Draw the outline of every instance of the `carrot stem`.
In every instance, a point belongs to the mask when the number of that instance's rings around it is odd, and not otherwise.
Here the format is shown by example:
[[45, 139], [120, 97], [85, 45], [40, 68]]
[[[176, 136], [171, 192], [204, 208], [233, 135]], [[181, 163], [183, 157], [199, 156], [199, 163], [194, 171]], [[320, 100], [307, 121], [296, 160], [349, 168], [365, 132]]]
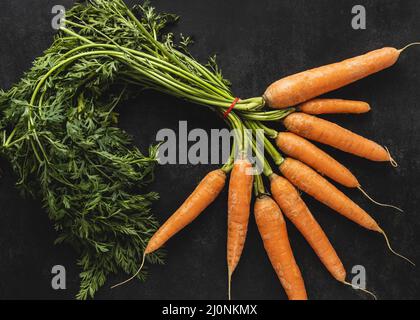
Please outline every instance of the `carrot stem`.
[[265, 189], [263, 181], [261, 175], [256, 175], [254, 181], [254, 190], [256, 197], [259, 197], [268, 193], [266, 191]]
[[226, 163], [222, 166], [221, 170], [225, 172], [226, 174], [230, 172], [232, 170], [234, 162], [234, 158], [235, 148], [235, 143], [233, 143], [230, 156], [229, 157]]
[[259, 121], [277, 121], [281, 120], [286, 117], [290, 114], [296, 111], [296, 109], [294, 108], [288, 108], [290, 109], [278, 110], [262, 111], [258, 112], [242, 111], [240, 112], [241, 118], [248, 120]]
[[[255, 154], [255, 155], [260, 163], [263, 164], [263, 174], [268, 177], [272, 175], [274, 173], [273, 172], [270, 166], [265, 157], [258, 149], [256, 145], [256, 141], [254, 140], [252, 140], [252, 148]], [[249, 121], [245, 121], [245, 126], [252, 130], [255, 136], [257, 133], [255, 130], [253, 122]]]
[[278, 135], [278, 133], [277, 131], [273, 129], [268, 127], [262, 123], [260, 122], [256, 122], [259, 127], [264, 130], [264, 131], [267, 135], [268, 136], [272, 139], [276, 139]]
[[[264, 136], [264, 145], [265, 149], [269, 154], [272, 158], [274, 162], [277, 166], [281, 165], [283, 163], [284, 159], [274, 146], [267, 138], [268, 137]], [[246, 121], [247, 125], [254, 130], [260, 129], [264, 130], [264, 127], [261, 127], [259, 122], [250, 121]]]
[[[228, 116], [228, 120], [232, 129], [234, 130], [234, 137], [236, 144], [238, 148], [238, 152], [241, 153], [245, 151], [245, 147], [244, 136], [244, 127], [242, 121], [236, 116], [234, 112], [230, 112]], [[234, 155], [237, 156], [239, 155]]]

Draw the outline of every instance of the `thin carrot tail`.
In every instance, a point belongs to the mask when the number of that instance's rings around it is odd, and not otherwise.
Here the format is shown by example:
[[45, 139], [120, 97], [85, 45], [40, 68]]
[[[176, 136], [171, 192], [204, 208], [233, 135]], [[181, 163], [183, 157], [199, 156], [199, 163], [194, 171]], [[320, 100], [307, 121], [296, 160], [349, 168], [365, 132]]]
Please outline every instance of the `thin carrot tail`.
[[391, 156], [389, 149], [385, 146], [384, 147], [389, 157], [389, 161], [391, 165], [395, 168], [397, 168], [399, 166], [395, 159]]
[[390, 242], [384, 230], [380, 229], [380, 231], [383, 235], [386, 241], [388, 247], [391, 252], [395, 255], [405, 260], [411, 264], [412, 264], [415, 268], [416, 264], [408, 258], [402, 255], [397, 252], [391, 247]]
[[229, 270], [228, 273], [228, 299], [230, 302], [231, 298], [231, 280], [232, 274]]
[[370, 196], [367, 194], [365, 190], [363, 190], [361, 186], [356, 187], [361, 191], [364, 196], [372, 202], [379, 206], [384, 207], [389, 207], [394, 209], [402, 213], [405, 212], [402, 209], [396, 206], [388, 204], [381, 203], [375, 200]]
[[141, 271], [145, 262], [145, 259], [146, 253], [144, 253], [143, 256], [141, 264], [139, 268], [134, 275], [129, 278], [126, 280], [116, 284], [112, 286], [111, 285], [111, 289], [113, 289], [120, 286], [125, 284], [129, 282], [135, 278], [137, 277], [137, 276]]
[[413, 46], [420, 45], [420, 42], [413, 42], [415, 43], [411, 43], [402, 48], [403, 49], [397, 50], [401, 53], [407, 49]]
[[359, 290], [366, 293], [370, 295], [375, 299], [373, 300], [378, 300], [375, 294], [372, 292], [366, 289], [364, 289], [356, 285], [350, 283], [346, 281], [341, 282], [346, 285], [351, 286], [353, 289], [358, 290]]

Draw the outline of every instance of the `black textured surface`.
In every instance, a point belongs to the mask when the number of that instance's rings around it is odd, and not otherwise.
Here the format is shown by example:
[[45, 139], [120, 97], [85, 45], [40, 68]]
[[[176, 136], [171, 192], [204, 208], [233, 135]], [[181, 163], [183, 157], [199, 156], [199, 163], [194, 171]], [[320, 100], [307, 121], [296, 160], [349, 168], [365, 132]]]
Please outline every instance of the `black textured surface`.
[[[255, 96], [262, 93], [268, 84], [285, 75], [359, 54], [384, 46], [401, 46], [420, 39], [420, 7], [417, 1], [384, 1], [284, 0], [279, 1], [201, 0], [153, 1], [159, 10], [174, 12], [183, 18], [175, 30], [193, 35], [197, 40], [191, 51], [201, 60], [216, 52], [225, 76], [232, 81], [235, 94], [241, 97]], [[419, 62], [420, 48], [414, 48], [404, 53], [395, 67], [329, 95], [333, 97], [365, 100], [372, 104], [373, 111], [368, 115], [329, 117], [342, 125], [388, 146], [401, 166], [397, 170], [386, 164], [372, 163], [326, 148], [339, 160], [352, 169], [366, 189], [379, 200], [400, 205], [406, 210], [404, 214], [372, 205], [359, 192], [346, 190], [347, 194], [369, 211], [387, 232], [395, 248], [420, 263], [420, 222], [418, 185], [420, 164], [420, 67]], [[78, 288], [78, 269], [75, 263], [76, 255], [69, 247], [52, 245], [56, 234], [37, 200], [22, 200], [14, 186], [15, 179], [8, 164], [2, 161], [3, 176], [0, 182], [0, 298], [73, 298]], [[198, 219], [168, 243], [166, 265], [150, 267], [151, 275], [146, 283], [133, 282], [122, 288], [110, 290], [105, 286], [97, 295], [97, 299], [225, 299], [227, 290], [225, 259], [227, 191]], [[388, 252], [381, 236], [358, 227], [304, 195], [310, 208], [330, 238], [349, 272], [354, 265], [364, 265], [368, 275], [367, 286], [383, 299], [412, 299], [420, 297], [420, 271]], [[31, 61], [50, 45], [53, 34], [50, 24], [52, 7], [57, 0], [1, 0], [0, 5], [0, 88], [7, 89], [30, 67]], [[204, 108], [149, 92], [140, 99], [120, 106], [121, 125], [134, 135], [139, 146], [144, 147], [154, 142], [156, 132], [162, 128], [177, 128], [179, 120], [188, 120], [189, 128], [222, 128], [224, 123]], [[252, 217], [248, 237], [242, 259], [233, 279], [233, 296], [238, 299], [284, 299], [285, 295], [267, 258]], [[368, 297], [336, 282], [327, 272], [304, 240], [289, 222], [289, 233], [295, 255], [304, 276], [309, 297], [313, 299], [364, 299]], [[153, 188], [163, 196], [153, 210], [163, 222], [191, 191], [199, 180], [212, 168], [208, 165], [173, 165], [158, 167]], [[351, 28], [351, 7], [356, 4], [364, 4], [367, 10], [367, 30], [357, 32]], [[51, 266], [62, 263], [67, 269], [67, 291], [51, 290]], [[72, 0], [61, 0], [60, 4], [71, 6]], [[122, 274], [108, 283], [124, 279]]]

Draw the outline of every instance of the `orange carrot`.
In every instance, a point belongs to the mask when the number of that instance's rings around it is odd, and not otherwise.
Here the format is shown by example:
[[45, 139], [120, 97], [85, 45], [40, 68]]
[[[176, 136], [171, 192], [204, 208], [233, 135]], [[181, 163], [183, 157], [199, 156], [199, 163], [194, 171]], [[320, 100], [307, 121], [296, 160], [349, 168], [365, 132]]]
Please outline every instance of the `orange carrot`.
[[270, 177], [272, 195], [279, 206], [284, 213], [302, 234], [308, 242], [329, 272], [333, 275], [334, 278], [341, 282], [345, 282], [346, 272], [341, 261], [333, 247], [322, 229], [309, 210], [297, 191], [289, 181], [273, 173]]
[[323, 174], [329, 177], [335, 181], [347, 187], [355, 188], [360, 186], [360, 184], [355, 176], [345, 167], [338, 162], [333, 158], [310, 142], [305, 139], [290, 132], [279, 132], [276, 139], [277, 146], [286, 154], [293, 158], [301, 161]]
[[140, 272], [144, 264], [146, 255], [155, 251], [164, 245], [169, 239], [199, 216], [216, 198], [222, 190], [225, 184], [226, 178], [225, 171], [218, 169], [207, 174], [192, 193], [176, 211], [156, 232], [149, 241], [144, 252], [142, 262], [136, 273], [128, 279], [113, 286], [110, 288], [114, 288], [122, 285], [134, 279]]
[[280, 209], [273, 199], [267, 196], [260, 196], [256, 201], [254, 211], [256, 222], [267, 253], [274, 269], [287, 295], [290, 300], [307, 300], [307, 295], [303, 279], [299, 268], [296, 262], [289, 242], [286, 225], [282, 213]]
[[371, 109], [368, 103], [362, 101], [358, 101], [338, 99], [313, 99], [298, 106], [298, 110], [305, 113], [310, 114], [316, 115], [323, 114], [341, 114], [339, 113], [355, 114], [366, 113]]
[[361, 226], [371, 230], [383, 233], [382, 229], [378, 225], [372, 217], [329, 182], [309, 167], [297, 160], [287, 158], [280, 166], [280, 171], [290, 182], [301, 190], [307, 193], [319, 201]]
[[222, 190], [225, 184], [226, 175], [220, 168], [207, 174], [192, 193], [176, 211], [156, 232], [149, 241], [144, 253], [147, 254], [152, 253], [164, 245], [170, 238], [189, 224], [205, 209], [213, 202]]
[[377, 205], [384, 207], [389, 207], [397, 210], [403, 212], [401, 208], [392, 205], [379, 202], [372, 198], [361, 186], [357, 179], [349, 170], [323, 151], [305, 139], [290, 132], [278, 132], [276, 140], [277, 146], [287, 155], [304, 163], [335, 181], [349, 188], [358, 188], [364, 196]]
[[293, 113], [286, 117], [284, 121], [284, 124], [288, 130], [298, 135], [314, 141], [329, 145], [345, 152], [349, 153], [374, 161], [392, 161], [392, 160], [387, 150], [375, 142], [365, 138], [335, 124], [326, 120], [302, 113]]
[[402, 50], [398, 50], [394, 48], [385, 47], [344, 61], [316, 68], [286, 77], [275, 82], [268, 87], [263, 96], [268, 105], [273, 108], [283, 108], [296, 105], [342, 87], [394, 65], [398, 59]]
[[240, 259], [243, 249], [246, 237], [248, 225], [253, 185], [252, 165], [247, 159], [240, 159], [235, 162], [232, 170], [229, 184], [228, 205], [228, 225], [227, 248], [228, 282], [229, 291], [228, 294], [230, 300], [231, 277]]
[[294, 185], [301, 190], [307, 193], [316, 199], [347, 218], [352, 221], [367, 229], [381, 233], [385, 238], [387, 246], [391, 252], [415, 266], [415, 265], [411, 260], [395, 251], [391, 246], [388, 237], [384, 231], [371, 216], [324, 178], [309, 167], [297, 160], [286, 158], [280, 166], [281, 173]]

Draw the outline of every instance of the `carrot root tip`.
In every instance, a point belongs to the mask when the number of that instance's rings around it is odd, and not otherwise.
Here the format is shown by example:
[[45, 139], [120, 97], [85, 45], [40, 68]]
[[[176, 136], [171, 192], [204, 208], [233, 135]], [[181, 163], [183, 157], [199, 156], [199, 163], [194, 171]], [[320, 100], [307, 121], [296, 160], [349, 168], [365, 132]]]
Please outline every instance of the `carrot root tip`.
[[232, 274], [229, 270], [228, 273], [228, 299], [230, 302], [231, 298], [231, 280]]
[[403, 49], [397, 50], [401, 53], [407, 49], [413, 46], [420, 45], [420, 42], [413, 42], [415, 43], [411, 43], [402, 48]]
[[403, 259], [415, 267], [416, 265], [415, 263], [408, 258], [402, 255], [397, 252], [391, 247], [390, 242], [385, 232], [381, 229], [381, 231], [380, 231], [383, 235], [385, 239], [389, 250], [395, 255]]
[[111, 285], [111, 289], [113, 289], [120, 286], [125, 284], [129, 282], [135, 278], [137, 277], [137, 276], [141, 271], [145, 262], [145, 259], [146, 253], [144, 253], [143, 256], [141, 264], [139, 268], [134, 275], [129, 278], [126, 280], [116, 284], [112, 286]]
[[393, 167], [396, 168], [399, 166], [395, 159], [391, 156], [389, 149], [385, 146], [384, 147], [388, 155], [389, 159], [390, 162]]
[[376, 295], [372, 292], [366, 289], [364, 289], [356, 285], [350, 283], [346, 281], [342, 281], [342, 283], [351, 287], [356, 290], [359, 290], [366, 293], [370, 295], [375, 299], [373, 300], [378, 300]]
[[361, 186], [356, 187], [360, 190], [365, 197], [375, 204], [382, 207], [387, 207], [392, 208], [402, 213], [404, 212], [403, 209], [400, 208], [396, 206], [388, 204], [381, 203], [375, 200], [370, 196], [369, 196], [365, 190], [363, 190]]

